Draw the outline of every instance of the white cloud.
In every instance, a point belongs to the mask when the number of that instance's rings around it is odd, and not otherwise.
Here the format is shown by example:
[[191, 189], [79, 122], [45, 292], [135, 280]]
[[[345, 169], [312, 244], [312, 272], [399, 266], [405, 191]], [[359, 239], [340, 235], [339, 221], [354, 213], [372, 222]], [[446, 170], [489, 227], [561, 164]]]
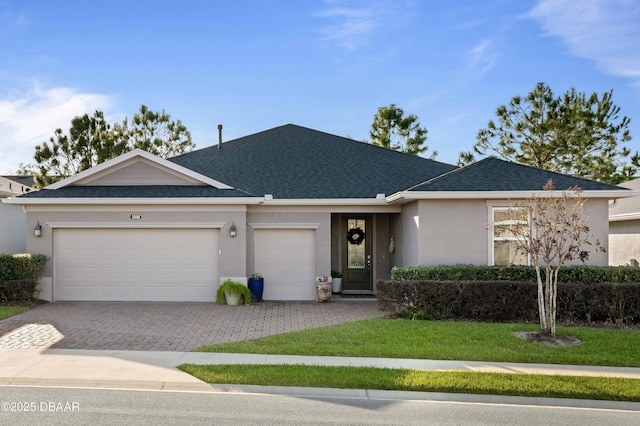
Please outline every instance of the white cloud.
[[327, 1], [327, 8], [315, 14], [318, 17], [330, 20], [331, 24], [323, 28], [321, 40], [327, 42], [334, 43], [348, 50], [355, 50], [372, 31], [379, 25], [377, 12], [368, 5], [359, 6], [346, 1]]
[[36, 145], [46, 141], [52, 136], [56, 128], [61, 128], [67, 133], [70, 126], [71, 119], [76, 116], [94, 112], [96, 109], [103, 110], [111, 104], [110, 97], [102, 94], [82, 93], [72, 88], [57, 88], [43, 89], [36, 83], [33, 88], [25, 92], [5, 98], [0, 100], [0, 174], [14, 173], [20, 163], [34, 163], [33, 157]]
[[492, 45], [492, 41], [488, 39], [485, 39], [466, 53], [466, 62], [473, 68], [476, 73], [483, 74], [493, 68], [497, 61], [499, 55]]
[[325, 8], [315, 13], [314, 16], [331, 22], [321, 29], [322, 36], [321, 41], [337, 45], [350, 52], [364, 45], [377, 30], [383, 26], [394, 25], [413, 13], [412, 1], [364, 0], [325, 0]]
[[593, 60], [608, 74], [634, 79], [636, 84], [640, 86], [640, 7], [636, 0], [540, 0], [536, 6], [529, 12], [529, 16], [539, 21], [548, 35], [560, 37], [573, 55]]

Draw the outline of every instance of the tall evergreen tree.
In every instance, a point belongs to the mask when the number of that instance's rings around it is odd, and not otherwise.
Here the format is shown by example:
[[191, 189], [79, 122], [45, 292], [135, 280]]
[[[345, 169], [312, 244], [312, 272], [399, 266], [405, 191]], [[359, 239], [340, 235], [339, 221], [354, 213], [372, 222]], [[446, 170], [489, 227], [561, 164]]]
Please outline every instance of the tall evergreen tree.
[[195, 146], [191, 140], [191, 135], [181, 121], [171, 121], [170, 116], [163, 111], [159, 113], [151, 111], [142, 104], [139, 113], [134, 115], [131, 126], [129, 126], [126, 117], [122, 124], [111, 125], [106, 120], [102, 111], [96, 111], [91, 116], [87, 114], [73, 118], [67, 135], [59, 127], [48, 141], [36, 146], [34, 157], [38, 171], [35, 176], [35, 187], [43, 187], [56, 181], [73, 175], [136, 148], [140, 148], [164, 158], [191, 151]]
[[[493, 154], [510, 161], [576, 176], [615, 184], [631, 178], [638, 172], [640, 165], [640, 155], [620, 145], [631, 140], [628, 127], [630, 119], [624, 116], [620, 118], [620, 107], [612, 102], [612, 90], [600, 96], [595, 92], [589, 96], [574, 89], [569, 90], [557, 98], [545, 83], [539, 83], [524, 99], [516, 95], [509, 104], [500, 106], [496, 111], [497, 121], [490, 120], [486, 128], [479, 130], [473, 152], [484, 156]], [[467, 164], [474, 159], [470, 152], [462, 152], [458, 164]]]
[[[407, 153], [417, 155], [429, 150], [427, 146], [423, 146], [426, 141], [427, 135], [427, 129], [420, 126], [417, 115], [411, 114], [405, 117], [403, 110], [394, 104], [388, 106], [379, 108], [372, 124], [370, 134], [370, 142], [374, 145]], [[434, 158], [438, 155], [435, 150], [429, 158]]]

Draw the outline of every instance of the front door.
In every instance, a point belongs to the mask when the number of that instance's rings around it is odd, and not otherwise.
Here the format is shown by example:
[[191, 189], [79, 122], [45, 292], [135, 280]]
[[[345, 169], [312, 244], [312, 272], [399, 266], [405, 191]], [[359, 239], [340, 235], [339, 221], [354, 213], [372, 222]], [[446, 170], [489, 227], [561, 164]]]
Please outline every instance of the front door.
[[371, 247], [372, 247], [371, 228], [371, 216], [345, 216], [343, 222], [343, 235], [344, 247], [342, 263], [343, 277], [343, 291], [350, 292], [368, 292], [372, 291], [372, 271], [373, 271]]

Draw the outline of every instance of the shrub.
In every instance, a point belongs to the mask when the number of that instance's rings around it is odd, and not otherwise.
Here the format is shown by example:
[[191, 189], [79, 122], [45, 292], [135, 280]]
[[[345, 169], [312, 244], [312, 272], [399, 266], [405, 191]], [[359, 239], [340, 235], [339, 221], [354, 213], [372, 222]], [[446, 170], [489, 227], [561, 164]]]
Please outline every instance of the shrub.
[[47, 262], [48, 257], [44, 255], [18, 254], [0, 254], [0, 302], [5, 303], [29, 304], [37, 301], [37, 283]]
[[[400, 281], [409, 280], [432, 281], [522, 281], [536, 282], [535, 268], [531, 266], [494, 266], [459, 264], [457, 265], [445, 265], [393, 268], [391, 275], [392, 280]], [[559, 272], [559, 282], [582, 284], [609, 283], [627, 283], [640, 282], [640, 269], [628, 266], [618, 266], [614, 267], [602, 266], [568, 265], [561, 268]]]
[[38, 299], [37, 282], [34, 280], [11, 280], [0, 283], [0, 301], [4, 303], [24, 305], [29, 305], [35, 303]]
[[48, 259], [47, 256], [39, 254], [34, 255], [28, 254], [0, 254], [0, 282], [4, 282], [12, 280], [38, 280], [40, 277]]
[[[495, 322], [537, 322], [537, 286], [534, 282], [510, 281], [390, 281], [377, 283], [378, 308], [391, 316], [417, 319], [454, 319]], [[558, 283], [558, 319], [564, 323], [583, 323], [602, 322], [620, 326], [628, 324], [640, 324], [640, 283], [602, 283], [586, 285], [571, 283]]]

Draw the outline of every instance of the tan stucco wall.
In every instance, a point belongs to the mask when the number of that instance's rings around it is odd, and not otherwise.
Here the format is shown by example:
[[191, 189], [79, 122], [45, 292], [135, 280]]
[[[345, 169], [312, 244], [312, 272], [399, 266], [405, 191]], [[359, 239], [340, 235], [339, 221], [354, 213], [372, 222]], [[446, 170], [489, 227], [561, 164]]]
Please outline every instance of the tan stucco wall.
[[26, 216], [21, 206], [6, 204], [0, 202], [0, 253], [24, 253], [26, 250], [26, 232], [25, 228], [26, 222]]
[[419, 201], [416, 201], [402, 206], [402, 212], [398, 221], [394, 224], [393, 231], [396, 236], [396, 250], [394, 266], [412, 266], [420, 264], [420, 252], [421, 246], [420, 242], [419, 227], [420, 222], [419, 215]]
[[609, 264], [613, 266], [623, 265], [629, 263], [632, 258], [640, 262], [640, 220], [632, 220], [630, 221], [622, 221], [610, 222], [609, 227]]
[[473, 264], [486, 264], [488, 260], [487, 203], [483, 200], [421, 200], [419, 204], [420, 218], [420, 229], [419, 233], [421, 246], [418, 264], [427, 265], [466, 263]]
[[[590, 256], [586, 264], [601, 266], [607, 266], [609, 263], [609, 213], [609, 202], [605, 199], [594, 199], [586, 201], [584, 209], [585, 214], [590, 214], [589, 224], [590, 230], [593, 235], [594, 239], [599, 241], [606, 252], [595, 253], [594, 250], [590, 250]], [[578, 260], [575, 264], [581, 264]]]
[[[490, 210], [492, 206], [508, 206], [513, 202], [508, 200], [420, 200], [401, 206], [403, 207], [399, 223], [392, 226], [393, 230], [402, 236], [398, 242], [399, 252], [396, 257], [396, 265], [410, 266], [465, 263], [472, 264], [489, 264], [490, 234], [488, 228], [490, 221]], [[608, 248], [608, 201], [599, 199], [586, 201], [584, 212], [591, 215], [589, 223], [594, 239], [598, 239], [604, 247]], [[608, 264], [608, 254], [591, 252], [588, 264], [604, 266]]]

